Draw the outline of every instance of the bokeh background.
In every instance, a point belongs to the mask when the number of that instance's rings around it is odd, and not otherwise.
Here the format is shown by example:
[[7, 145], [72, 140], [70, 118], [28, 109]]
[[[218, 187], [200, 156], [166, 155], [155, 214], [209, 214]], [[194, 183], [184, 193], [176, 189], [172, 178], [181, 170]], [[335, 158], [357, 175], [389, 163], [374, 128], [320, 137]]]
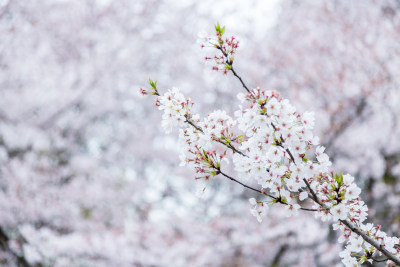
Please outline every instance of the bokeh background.
[[327, 149], [336, 170], [352, 173], [363, 190], [362, 196], [369, 206], [369, 221], [380, 225], [390, 234], [400, 236], [400, 2], [396, 0], [313, 1], [279, 0], [270, 1], [194, 0], [79, 0], [0, 0], [0, 266], [341, 266], [338, 254], [342, 245], [328, 223], [322, 223], [306, 212], [288, 220], [281, 206], [273, 207], [268, 216], [260, 225], [250, 213], [248, 199], [254, 194], [217, 176], [208, 186], [205, 193], [198, 198], [198, 187], [191, 169], [180, 167], [176, 134], [164, 135], [160, 126], [161, 116], [154, 106], [154, 99], [142, 97], [139, 92], [150, 76], [157, 81], [161, 92], [176, 86], [196, 102], [196, 108], [202, 115], [219, 108], [232, 112], [239, 106], [235, 96], [243, 89], [234, 77], [213, 72], [203, 59], [213, 51], [202, 49], [196, 41], [198, 32], [206, 31], [213, 35], [213, 26], [217, 21], [227, 27], [227, 35], [234, 35], [241, 41], [234, 67], [250, 86], [278, 90], [301, 111], [316, 111], [316, 132]]

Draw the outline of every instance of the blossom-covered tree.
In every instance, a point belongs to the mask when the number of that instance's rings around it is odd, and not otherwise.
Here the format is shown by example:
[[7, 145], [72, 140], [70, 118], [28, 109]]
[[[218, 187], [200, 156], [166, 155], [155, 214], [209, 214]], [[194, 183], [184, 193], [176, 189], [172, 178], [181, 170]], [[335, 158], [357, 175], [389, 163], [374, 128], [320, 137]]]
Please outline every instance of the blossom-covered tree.
[[[232, 116], [238, 87], [236, 80], [203, 67], [200, 47], [194, 42], [197, 33], [218, 20], [238, 35], [242, 49], [236, 56], [235, 68], [249, 84], [275, 89], [292, 101], [299, 111], [316, 110], [315, 130], [339, 174], [341, 170], [353, 174], [369, 207], [370, 220], [398, 236], [398, 161], [396, 100], [398, 93], [396, 69], [397, 25], [396, 2], [337, 1], [333, 3], [309, 1], [282, 1], [271, 11], [269, 4], [276, 1], [205, 0], [201, 1], [129, 1], [85, 0], [81, 1], [45, 0], [39, 2], [4, 0], [0, 4], [0, 265], [103, 266], [260, 266], [273, 265], [334, 266], [341, 260], [337, 256], [341, 249], [334, 232], [303, 210], [296, 217], [287, 218], [285, 208], [273, 204], [262, 224], [255, 223], [248, 211], [248, 198], [259, 199], [258, 193], [216, 177], [208, 184], [201, 201], [196, 198], [190, 170], [177, 167], [177, 145], [173, 136], [165, 136], [157, 125], [159, 118], [152, 105], [138, 94], [137, 89], [148, 76], [157, 77], [162, 88], [179, 87], [196, 102], [195, 112], [206, 115], [210, 110], [223, 109]], [[379, 67], [383, 71], [380, 79], [382, 90], [352, 95], [354, 84], [372, 85], [366, 78]], [[372, 38], [374, 45], [361, 41], [371, 31], [380, 38]], [[380, 64], [375, 64], [373, 51], [378, 51]], [[256, 188], [258, 182], [249, 180], [249, 186]], [[224, 153], [224, 146], [215, 151]], [[386, 92], [385, 99], [379, 92]]]

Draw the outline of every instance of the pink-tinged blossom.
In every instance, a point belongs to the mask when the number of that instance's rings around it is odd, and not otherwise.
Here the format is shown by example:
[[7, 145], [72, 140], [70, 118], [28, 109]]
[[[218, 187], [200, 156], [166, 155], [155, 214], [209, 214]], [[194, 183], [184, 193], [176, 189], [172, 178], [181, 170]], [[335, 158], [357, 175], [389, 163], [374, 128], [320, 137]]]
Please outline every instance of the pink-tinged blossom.
[[353, 236], [349, 238], [349, 245], [347, 245], [347, 249], [352, 252], [360, 252], [363, 248], [363, 246], [362, 246], [364, 242], [363, 238], [360, 236], [359, 236], [356, 238], [354, 238]]
[[258, 222], [262, 223], [262, 219], [266, 214], [268, 210], [268, 206], [265, 203], [261, 202], [257, 202], [254, 198], [250, 198], [249, 200], [250, 204], [254, 206], [253, 209], [250, 210], [251, 214], [257, 218]]
[[284, 154], [283, 149], [279, 147], [275, 146], [272, 147], [271, 146], [267, 153], [267, 157], [273, 162], [280, 162]]
[[271, 99], [267, 101], [266, 108], [267, 108], [267, 112], [272, 115], [279, 115], [281, 111], [281, 105], [276, 98], [271, 98]]
[[298, 215], [298, 210], [300, 209], [300, 205], [296, 204], [291, 205], [291, 204], [287, 205], [286, 204], [285, 209], [287, 209], [288, 210], [287, 215], [287, 217], [294, 216]]
[[351, 184], [346, 188], [346, 192], [345, 197], [347, 200], [351, 200], [359, 197], [360, 193], [361, 193], [361, 189], [355, 184]]
[[305, 112], [302, 117], [302, 122], [306, 130], [307, 129], [313, 129], [314, 127], [314, 120], [315, 120], [314, 116], [314, 112]]
[[352, 184], [354, 181], [354, 177], [349, 174], [345, 174], [344, 176], [343, 174], [343, 184], [348, 185]]
[[294, 140], [288, 147], [289, 147], [292, 154], [297, 156], [299, 157], [306, 152], [306, 148], [307, 144], [303, 141], [298, 140]]
[[[285, 180], [287, 188], [292, 192], [298, 192], [301, 188], [305, 187], [305, 184], [303, 180], [297, 180], [296, 177], [292, 177], [292, 175], [290, 178], [286, 178]], [[305, 193], [304, 191], [303, 193]], [[302, 200], [301, 198], [300, 200]]]
[[316, 157], [321, 166], [320, 170], [324, 173], [329, 171], [329, 168], [332, 164], [330, 160], [328, 155], [324, 153], [325, 147], [321, 146], [318, 146], [316, 150]]
[[343, 264], [347, 267], [358, 267], [360, 266], [356, 258], [352, 257], [351, 251], [346, 249], [339, 253], [339, 255], [342, 259]]
[[315, 155], [316, 153], [317, 158], [323, 154], [325, 150], [325, 147], [323, 146], [318, 146], [316, 149]]
[[[317, 209], [317, 212], [315, 214], [315, 218], [320, 218], [322, 222], [328, 221], [332, 219], [332, 216], [328, 209], [323, 209], [321, 208], [316, 204], [312, 207]], [[334, 228], [334, 230], [338, 230], [336, 229]]]
[[290, 166], [291, 175], [291, 179], [294, 179], [299, 181], [303, 181], [303, 177], [304, 179], [306, 175], [305, 170], [305, 165], [303, 164], [296, 164], [292, 163]]
[[332, 215], [334, 220], [344, 220], [346, 219], [348, 215], [348, 211], [347, 207], [343, 204], [339, 204], [334, 206], [330, 209], [330, 211]]

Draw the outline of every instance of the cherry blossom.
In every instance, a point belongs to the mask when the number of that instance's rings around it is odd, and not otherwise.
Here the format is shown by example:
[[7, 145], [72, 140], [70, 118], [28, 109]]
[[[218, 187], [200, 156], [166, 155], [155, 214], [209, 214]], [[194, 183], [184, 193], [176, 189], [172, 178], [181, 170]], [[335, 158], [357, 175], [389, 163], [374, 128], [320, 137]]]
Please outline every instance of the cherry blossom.
[[[192, 163], [197, 173], [206, 174], [203, 178], [207, 180], [214, 176], [221, 175], [267, 197], [265, 200], [248, 199], [254, 207], [250, 210], [260, 223], [265, 215], [268, 206], [278, 203], [285, 205], [288, 216], [297, 215], [300, 209], [312, 211], [323, 220], [331, 219], [337, 223], [334, 228], [344, 233], [338, 240], [347, 244], [344, 250], [340, 255], [345, 266], [357, 266], [366, 261], [372, 261], [374, 252], [383, 253], [389, 260], [399, 263], [400, 251], [394, 247], [398, 244], [398, 237], [389, 237], [377, 227], [365, 231], [363, 224], [367, 217], [367, 207], [359, 197], [361, 190], [354, 182], [354, 178], [348, 174], [335, 174], [330, 168], [332, 164], [323, 146], [313, 147], [319, 145], [319, 138], [312, 133], [315, 123], [314, 112], [297, 113], [294, 107], [276, 91], [264, 90], [259, 88], [249, 89], [232, 66], [233, 60], [230, 56], [234, 50], [228, 49], [232, 44], [222, 39], [226, 29], [218, 24], [215, 26], [216, 37], [206, 38], [214, 41], [210, 47], [219, 50], [220, 54], [214, 56], [216, 67], [225, 63], [224, 75], [229, 71], [238, 78], [247, 94], [239, 94], [238, 98], [242, 104], [235, 113], [236, 120], [220, 110], [211, 113], [203, 121], [196, 116], [196, 122], [191, 120], [190, 108], [183, 110], [189, 102], [193, 105], [190, 99], [186, 99], [177, 90], [173, 91], [177, 99], [173, 98], [170, 91], [159, 97], [160, 109], [164, 110], [163, 121], [167, 120], [164, 124], [178, 126], [184, 129], [192, 128], [192, 131], [186, 131], [179, 136], [186, 141], [185, 150], [193, 154], [192, 158], [188, 157], [184, 160]], [[259, 190], [244, 184], [222, 170], [223, 166], [221, 159], [231, 156], [238, 176], [256, 180], [261, 187]], [[296, 202], [305, 200], [308, 196], [314, 203], [314, 210], [306, 207], [302, 207]], [[205, 149], [196, 142], [196, 138], [210, 140]], [[208, 150], [214, 145], [222, 145], [223, 154]], [[243, 134], [234, 135], [236, 123]], [[178, 124], [169, 121], [179, 120]], [[179, 115], [172, 115], [176, 111]]]

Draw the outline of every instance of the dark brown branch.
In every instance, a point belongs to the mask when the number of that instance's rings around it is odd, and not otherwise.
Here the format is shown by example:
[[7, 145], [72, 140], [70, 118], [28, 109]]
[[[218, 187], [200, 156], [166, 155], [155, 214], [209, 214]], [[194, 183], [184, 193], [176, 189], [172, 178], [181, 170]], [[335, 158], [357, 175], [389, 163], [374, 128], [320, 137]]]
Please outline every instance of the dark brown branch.
[[232, 65], [231, 64], [231, 68], [230, 69], [235, 77], [237, 77], [241, 83], [243, 87], [248, 93], [252, 95], [251, 91], [249, 89], [244, 82], [241, 77], [237, 74]]
[[315, 202], [321, 206], [322, 206], [322, 204], [319, 199], [318, 197], [314, 191], [311, 187], [309, 183], [305, 177], [303, 180], [305, 183], [312, 196], [312, 198], [314, 201]]
[[244, 187], [256, 192], [267, 196], [271, 198], [276, 200], [277, 198], [264, 192], [260, 190], [247, 185], [241, 182], [234, 178], [223, 172], [219, 169], [217, 169], [219, 173], [220, 174], [229, 179], [243, 186]]
[[[231, 180], [243, 186], [244, 187], [261, 194], [269, 197], [273, 199], [278, 203], [284, 204], [285, 205], [289, 205], [289, 204], [284, 202], [279, 198], [273, 196], [269, 194], [264, 191], [254, 188], [245, 184], [241, 182], [229, 175], [223, 172], [218, 168], [214, 168], [218, 171], [218, 173]], [[310, 211], [316, 211], [318, 210], [314, 209], [300, 207], [301, 210]]]
[[236, 149], [233, 145], [229, 143], [230, 144], [227, 144], [219, 140], [215, 140], [218, 142], [226, 146], [232, 150], [233, 151], [245, 157], [249, 157], [247, 155], [240, 151]]
[[286, 150], [285, 148], [282, 143], [283, 143], [283, 141], [281, 142], [277, 142], [277, 143], [276, 145], [284, 149], [288, 154], [290, 158], [293, 162], [295, 164], [296, 164], [295, 161], [295, 160], [292, 154], [288, 148], [286, 148]]
[[317, 209], [305, 208], [302, 207], [299, 209], [307, 211], [314, 211], [312, 212], [319, 211]]
[[295, 164], [295, 160], [292, 154], [288, 148], [286, 148], [286, 151], [289, 155], [294, 164]]
[[384, 262], [388, 260], [388, 258], [379, 260], [375, 258], [371, 257], [372, 260], [376, 262]]
[[200, 127], [196, 125], [191, 121], [188, 119], [188, 115], [186, 115], [186, 121], [184, 121], [193, 127], [197, 130], [201, 132], [201, 133], [205, 133], [204, 132]]
[[224, 49], [220, 46], [217, 46], [217, 50], [218, 48], [222, 53], [224, 56], [226, 60], [226, 65], [227, 63], [230, 67], [230, 69], [235, 77], [237, 77], [241, 83], [243, 87], [248, 93], [254, 97], [252, 93], [248, 87], [246, 85], [241, 77], [237, 74], [232, 65], [234, 63], [228, 59], [228, 55]]
[[[295, 161], [295, 160], [291, 152], [288, 148], [285, 149], [284, 145], [283, 147], [283, 143], [285, 142], [285, 140], [281, 135], [281, 141], [277, 141], [276, 144], [276, 145], [281, 147], [282, 148], [287, 152], [294, 164], [296, 164]], [[276, 132], [276, 127], [271, 121], [271, 125]]]

